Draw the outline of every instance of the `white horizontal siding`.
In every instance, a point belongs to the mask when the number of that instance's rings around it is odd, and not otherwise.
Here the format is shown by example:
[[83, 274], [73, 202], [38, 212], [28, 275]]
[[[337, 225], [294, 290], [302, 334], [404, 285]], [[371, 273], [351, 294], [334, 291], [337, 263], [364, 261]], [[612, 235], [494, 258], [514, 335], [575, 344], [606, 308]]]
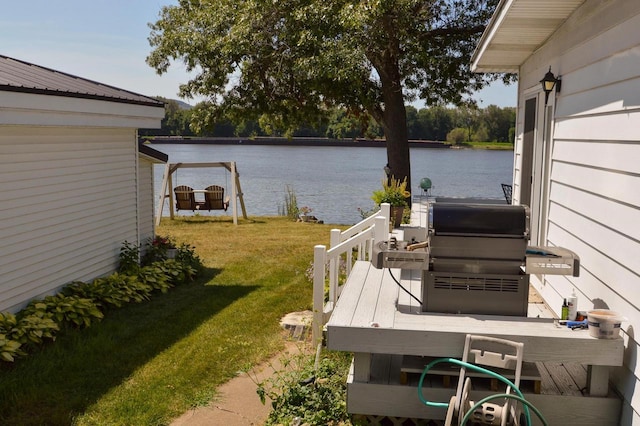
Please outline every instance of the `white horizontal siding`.
[[[623, 324], [626, 349], [625, 366], [615, 371], [614, 382], [626, 401], [621, 424], [640, 425], [640, 365], [635, 356], [640, 348], [634, 330], [640, 327], [640, 171], [640, 61], [640, 2], [623, 0], [587, 0], [548, 41], [521, 66], [519, 80], [519, 104], [539, 86], [539, 81], [549, 68], [562, 78], [561, 92], [549, 99], [552, 105], [555, 101], [548, 220], [548, 244], [570, 248], [580, 256], [581, 266], [580, 277], [546, 276], [542, 283], [532, 280], [550, 305], [557, 307], [576, 287], [581, 311], [604, 306], [622, 313], [629, 319]], [[523, 123], [518, 121], [518, 134], [522, 134]], [[518, 113], [523, 117], [522, 106]]]
[[124, 240], [137, 241], [136, 137], [134, 129], [1, 126], [0, 131], [0, 196], [3, 201], [0, 205], [0, 234], [4, 243], [0, 247], [0, 310], [14, 310], [30, 299], [49, 293], [72, 280], [88, 280], [111, 272], [116, 268], [119, 250]]
[[0, 125], [55, 126], [99, 127], [122, 128], [159, 128], [161, 120], [164, 116], [164, 109], [162, 105], [156, 106], [149, 106], [101, 100], [18, 92], [2, 91], [0, 98]]

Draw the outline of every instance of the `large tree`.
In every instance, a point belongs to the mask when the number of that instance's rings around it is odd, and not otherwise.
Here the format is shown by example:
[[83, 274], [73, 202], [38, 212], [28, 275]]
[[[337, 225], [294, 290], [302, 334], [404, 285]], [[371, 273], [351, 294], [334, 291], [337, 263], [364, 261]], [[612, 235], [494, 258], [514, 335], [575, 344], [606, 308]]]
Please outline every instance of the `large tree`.
[[204, 124], [224, 115], [231, 118], [260, 117], [275, 127], [286, 128], [302, 123], [315, 123], [336, 106], [344, 107], [356, 117], [371, 116], [382, 128], [387, 141], [388, 163], [395, 177], [411, 179], [405, 104], [420, 98], [428, 104], [460, 104], [495, 77], [470, 73], [470, 56], [498, 0], [181, 0], [178, 6], [163, 6], [158, 22], [150, 25], [152, 31], [149, 40], [153, 49], [146, 61], [160, 73], [165, 72], [174, 60], [182, 60], [196, 76], [180, 88], [182, 97], [203, 96], [209, 100], [194, 118]]

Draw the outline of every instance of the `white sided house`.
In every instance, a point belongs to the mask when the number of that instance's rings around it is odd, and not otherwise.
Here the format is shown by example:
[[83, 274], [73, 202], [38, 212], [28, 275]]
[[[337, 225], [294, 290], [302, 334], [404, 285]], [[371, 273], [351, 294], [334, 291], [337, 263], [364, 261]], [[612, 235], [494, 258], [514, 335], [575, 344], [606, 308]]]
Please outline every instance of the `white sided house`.
[[168, 161], [166, 155], [138, 144], [137, 128], [158, 128], [164, 115], [164, 104], [151, 98], [0, 55], [0, 242], [0, 311], [17, 311], [32, 299], [52, 293], [73, 280], [87, 281], [113, 272], [117, 268], [119, 252], [123, 242], [141, 243], [154, 235], [153, 206], [153, 163]]
[[[634, 330], [640, 322], [640, 0], [501, 0], [497, 9], [474, 55], [472, 67], [475, 72], [511, 72], [519, 75], [514, 168], [513, 201], [531, 206], [531, 245], [565, 246], [580, 255], [581, 264], [580, 277], [544, 275], [531, 276], [531, 282], [551, 306], [559, 311], [563, 300], [576, 290], [579, 311], [602, 308], [618, 311], [628, 319], [622, 323], [625, 346], [624, 366], [612, 368], [611, 382], [624, 399], [620, 425], [640, 425], [640, 364], [638, 360], [639, 342]], [[540, 82], [549, 70], [562, 83], [550, 92], [547, 104]]]

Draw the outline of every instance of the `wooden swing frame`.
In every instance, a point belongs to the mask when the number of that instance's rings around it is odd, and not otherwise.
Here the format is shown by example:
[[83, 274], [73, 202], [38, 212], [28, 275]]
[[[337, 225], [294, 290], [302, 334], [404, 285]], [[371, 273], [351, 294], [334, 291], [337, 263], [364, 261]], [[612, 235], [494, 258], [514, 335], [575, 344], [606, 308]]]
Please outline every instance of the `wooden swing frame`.
[[166, 163], [157, 210], [155, 225], [158, 226], [161, 220], [165, 199], [169, 197], [169, 202], [170, 220], [174, 219], [175, 200], [172, 189], [174, 187], [173, 182], [173, 175], [179, 168], [201, 168], [222, 167], [228, 170], [231, 175], [231, 197], [230, 201], [234, 225], [238, 225], [237, 202], [239, 198], [243, 219], [248, 219], [245, 206], [237, 169], [235, 162], [214, 162], [210, 163]]

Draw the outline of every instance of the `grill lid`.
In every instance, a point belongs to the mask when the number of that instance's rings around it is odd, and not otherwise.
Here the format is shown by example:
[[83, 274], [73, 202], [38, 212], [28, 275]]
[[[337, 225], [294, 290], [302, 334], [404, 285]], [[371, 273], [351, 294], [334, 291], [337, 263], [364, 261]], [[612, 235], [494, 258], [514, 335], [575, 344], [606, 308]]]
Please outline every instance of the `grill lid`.
[[431, 204], [432, 214], [432, 221], [431, 226], [435, 235], [484, 236], [492, 236], [528, 238], [528, 215], [526, 206], [516, 205], [474, 204], [450, 203], [436, 202]]

